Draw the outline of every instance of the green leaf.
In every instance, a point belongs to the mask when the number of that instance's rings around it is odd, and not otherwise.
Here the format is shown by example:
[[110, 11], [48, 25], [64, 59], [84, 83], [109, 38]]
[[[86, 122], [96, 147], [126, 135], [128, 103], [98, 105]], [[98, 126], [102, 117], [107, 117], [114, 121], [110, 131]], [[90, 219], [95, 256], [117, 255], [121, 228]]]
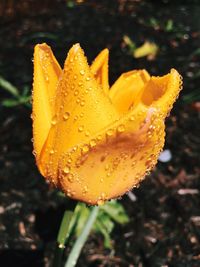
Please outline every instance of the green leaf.
[[73, 215], [73, 212], [71, 211], [65, 211], [61, 224], [58, 235], [57, 240], [57, 241], [59, 244], [64, 246], [65, 244], [66, 237], [67, 237], [70, 224], [71, 219]]
[[19, 95], [19, 90], [9, 82], [2, 77], [0, 75], [0, 87], [6, 91], [12, 94], [13, 96], [18, 97]]
[[120, 224], [124, 224], [129, 222], [129, 218], [125, 211], [123, 207], [119, 202], [115, 201], [110, 201], [101, 207], [101, 209], [105, 212], [116, 222]]
[[6, 107], [14, 107], [19, 105], [20, 103], [18, 99], [6, 99], [2, 101], [1, 104]]

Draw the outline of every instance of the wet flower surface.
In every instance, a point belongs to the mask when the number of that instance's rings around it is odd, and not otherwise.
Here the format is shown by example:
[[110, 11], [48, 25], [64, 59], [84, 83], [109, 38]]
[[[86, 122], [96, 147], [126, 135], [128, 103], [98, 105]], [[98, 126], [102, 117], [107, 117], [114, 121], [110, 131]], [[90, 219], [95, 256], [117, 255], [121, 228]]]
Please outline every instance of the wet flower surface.
[[35, 47], [34, 62], [33, 109], [33, 124], [34, 152], [38, 168], [43, 176], [56, 186], [60, 188], [70, 197], [91, 204], [103, 204], [105, 200], [121, 196], [139, 183], [144, 177], [155, 165], [160, 152], [164, 144], [165, 128], [164, 121], [177, 97], [182, 85], [181, 77], [175, 69], [171, 70], [169, 74], [161, 77], [151, 77], [146, 70], [135, 70], [122, 74], [110, 89], [108, 79], [108, 49], [101, 51], [90, 67], [79, 44], [76, 44], [70, 49], [62, 71], [50, 48], [45, 44], [40, 44]]

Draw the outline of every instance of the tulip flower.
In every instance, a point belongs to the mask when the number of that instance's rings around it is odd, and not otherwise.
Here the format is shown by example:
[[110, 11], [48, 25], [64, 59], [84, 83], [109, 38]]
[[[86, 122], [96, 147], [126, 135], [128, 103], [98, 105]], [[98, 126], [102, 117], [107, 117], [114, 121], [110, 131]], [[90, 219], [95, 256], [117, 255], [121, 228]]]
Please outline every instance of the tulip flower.
[[96, 58], [90, 67], [79, 44], [73, 45], [68, 54], [62, 70], [50, 48], [45, 43], [36, 45], [34, 55], [33, 111], [32, 115], [33, 121], [33, 135], [34, 151], [37, 165], [42, 175], [51, 183], [62, 190], [66, 195], [74, 199], [82, 201], [92, 205], [101, 204], [110, 199], [119, 197], [139, 184], [145, 176], [155, 165], [164, 144], [165, 134], [165, 119], [178, 95], [182, 85], [182, 78], [174, 68], [166, 75], [159, 77], [150, 76], [146, 70], [135, 70], [123, 73], [110, 88], [108, 78], [108, 49], [103, 50]]

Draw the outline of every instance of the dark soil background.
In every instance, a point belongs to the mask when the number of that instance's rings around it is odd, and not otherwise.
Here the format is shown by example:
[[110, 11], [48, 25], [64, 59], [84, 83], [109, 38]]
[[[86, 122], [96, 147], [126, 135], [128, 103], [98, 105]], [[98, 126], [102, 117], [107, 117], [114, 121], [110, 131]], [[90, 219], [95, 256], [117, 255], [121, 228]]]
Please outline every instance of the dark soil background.
[[[0, 75], [22, 90], [27, 85], [31, 93], [32, 78], [32, 58], [34, 45], [45, 41], [51, 46], [58, 60], [62, 64], [71, 45], [79, 41], [90, 61], [106, 46], [110, 49], [110, 84], [123, 72], [133, 69], [144, 68], [154, 75], [164, 75], [174, 66], [183, 76], [184, 88], [167, 122], [167, 132], [165, 149], [169, 149], [172, 154], [172, 160], [166, 163], [159, 162], [156, 168], [134, 193], [136, 197], [135, 202], [125, 195], [121, 201], [130, 217], [130, 222], [124, 227], [116, 226], [112, 236], [114, 250], [104, 250], [102, 237], [92, 234], [83, 250], [77, 266], [167, 267], [200, 267], [200, 175], [199, 160], [200, 142], [199, 138], [200, 128], [200, 99], [191, 97], [194, 92], [198, 92], [200, 83], [200, 4], [196, 1], [149, 1], [135, 0], [131, 1], [121, 0], [55, 1], [1, 1], [0, 2]], [[0, 252], [0, 266], [35, 266], [49, 266], [52, 259], [58, 227], [64, 210], [69, 204], [69, 200], [59, 197], [56, 191], [48, 186], [37, 170], [32, 153], [32, 134], [30, 114], [31, 110], [23, 106], [8, 109], [0, 105]], [[127, 35], [139, 46], [146, 40], [155, 42], [159, 47], [159, 52], [154, 59], [143, 58], [135, 59], [131, 56], [123, 40], [123, 35]], [[0, 96], [1, 100], [10, 95], [1, 89]], [[166, 26], [170, 19], [174, 22], [170, 30]]]

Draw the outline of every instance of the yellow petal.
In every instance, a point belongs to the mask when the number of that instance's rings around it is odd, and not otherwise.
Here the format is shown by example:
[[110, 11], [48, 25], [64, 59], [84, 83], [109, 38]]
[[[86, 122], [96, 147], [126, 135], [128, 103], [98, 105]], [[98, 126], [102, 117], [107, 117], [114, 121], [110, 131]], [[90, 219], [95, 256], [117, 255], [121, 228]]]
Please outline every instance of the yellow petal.
[[109, 87], [108, 70], [108, 64], [109, 50], [107, 49], [103, 49], [98, 55], [93, 62], [91, 66], [91, 71], [94, 75], [97, 81], [102, 87], [105, 93], [108, 94]]
[[113, 85], [110, 90], [109, 95], [113, 103], [120, 113], [122, 113], [126, 112], [132, 107], [137, 104], [140, 98], [143, 91], [142, 90], [144, 86], [150, 78], [149, 73], [145, 70], [135, 70], [122, 74], [118, 79]]
[[[170, 74], [160, 77], [150, 77], [145, 71], [130, 72], [123, 75], [116, 85], [111, 89], [110, 96], [105, 94], [101, 89], [89, 66], [82, 50], [77, 43], [69, 51], [63, 71], [60, 76], [55, 96], [54, 111], [49, 132], [37, 163], [42, 174], [53, 183], [63, 190], [70, 197], [91, 204], [101, 204], [106, 200], [118, 197], [122, 195], [140, 182], [148, 171], [156, 164], [158, 156], [164, 144], [165, 129], [164, 120], [171, 108], [181, 88], [181, 78], [177, 71], [172, 69]], [[128, 107], [121, 106], [119, 99], [123, 99]], [[50, 109], [48, 105], [48, 98], [43, 96], [45, 105]], [[35, 108], [36, 115], [41, 114], [41, 110]], [[131, 85], [134, 80], [135, 86], [133, 90]], [[134, 74], [137, 78], [133, 79]]]
[[143, 90], [142, 96], [141, 97], [141, 101], [144, 105], [149, 106], [153, 106], [158, 109], [159, 109], [160, 114], [165, 118], [170, 111], [182, 87], [182, 78], [178, 72], [174, 69], [172, 69], [170, 73], [164, 76], [160, 77], [151, 77], [151, 78], [146, 84]]
[[39, 166], [43, 175], [56, 184], [58, 179], [57, 172], [59, 168], [60, 160], [71, 148], [81, 142], [83, 142], [105, 127], [113, 121], [115, 121], [119, 116], [117, 111], [103, 91], [100, 88], [89, 67], [86, 59], [82, 50], [78, 44], [75, 44], [70, 50], [66, 60], [62, 77], [60, 78], [56, 98], [55, 108], [56, 110], [55, 115], [52, 121], [52, 125], [46, 142], [41, 154]]
[[35, 46], [34, 57], [34, 71], [33, 94], [32, 96], [33, 100], [33, 111], [32, 115], [33, 121], [33, 128], [34, 148], [36, 155], [37, 160], [48, 135], [51, 125], [51, 120], [54, 113], [54, 100], [56, 88], [60, 74], [61, 74], [61, 69], [52, 52], [49, 46], [45, 44], [39, 44]]
[[[181, 87], [181, 76], [173, 69], [169, 75], [172, 78], [168, 82], [163, 84], [163, 91], [167, 91], [167, 95], [162, 96], [150, 105], [145, 105], [141, 102], [133, 109], [125, 115], [91, 137], [90, 140], [85, 140], [70, 149], [67, 154], [62, 157], [58, 174], [60, 186], [65, 193], [71, 197], [91, 204], [101, 204], [106, 200], [118, 197], [122, 195], [138, 184], [151, 169], [155, 166], [158, 156], [164, 145], [165, 129], [163, 113], [167, 109], [163, 108], [163, 97], [167, 98], [169, 111], [179, 92]], [[173, 98], [171, 92], [166, 88], [173, 86]], [[66, 166], [68, 166], [67, 173], [64, 171]], [[71, 159], [71, 164], [69, 165], [69, 159]]]

